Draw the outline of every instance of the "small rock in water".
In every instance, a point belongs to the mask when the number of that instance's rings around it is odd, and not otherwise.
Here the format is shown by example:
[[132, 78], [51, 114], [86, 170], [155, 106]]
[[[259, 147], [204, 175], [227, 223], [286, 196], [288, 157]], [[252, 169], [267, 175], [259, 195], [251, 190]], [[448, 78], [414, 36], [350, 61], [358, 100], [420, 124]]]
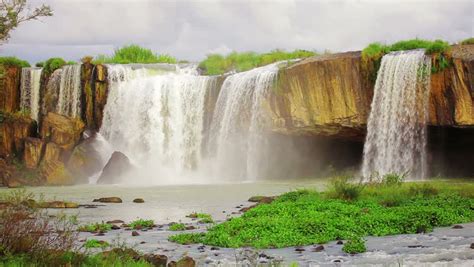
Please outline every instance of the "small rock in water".
[[116, 225], [112, 225], [111, 228], [113, 230], [117, 230], [122, 229], [120, 227]]
[[408, 248], [423, 248], [426, 246], [420, 245], [409, 245]]
[[154, 266], [166, 266], [168, 259], [168, 257], [164, 255], [157, 255], [151, 254], [147, 254], [143, 256], [145, 260], [150, 263]]
[[106, 235], [102, 232], [98, 232], [100, 233], [95, 234], [95, 236], [102, 236]]
[[214, 246], [209, 249], [211, 250], [220, 250], [220, 248], [218, 247], [214, 247]]
[[196, 264], [193, 258], [189, 257], [190, 256], [185, 256], [178, 261], [175, 266], [184, 267], [192, 267], [196, 266]]
[[455, 225], [451, 228], [454, 229], [462, 229], [465, 228], [461, 225]]
[[196, 229], [196, 227], [191, 225], [188, 226], [187, 225], [185, 229], [188, 230], [192, 230]]
[[136, 231], [132, 231], [132, 236], [139, 236], [140, 234]]
[[315, 247], [311, 250], [314, 252], [320, 252], [324, 250], [324, 246], [322, 245], [320, 245]]
[[141, 241], [140, 244], [145, 244], [146, 242], [145, 241]]
[[141, 198], [137, 198], [132, 201], [135, 203], [144, 203], [145, 202], [144, 199]]
[[121, 220], [110, 220], [112, 221], [108, 221], [105, 223], [110, 224], [122, 224], [125, 222]]
[[332, 260], [334, 261], [332, 262], [339, 263], [343, 261], [339, 259], [335, 259], [336, 260]]
[[301, 252], [305, 251], [305, 249], [301, 247], [298, 247], [294, 249], [296, 250], [294, 251]]
[[473, 249], [474, 249], [474, 243], [471, 243], [470, 248]]
[[122, 199], [118, 197], [106, 197], [104, 198], [94, 199], [93, 202], [108, 203], [122, 203]]
[[339, 240], [335, 243], [338, 245], [343, 245], [344, 244], [342, 240]]

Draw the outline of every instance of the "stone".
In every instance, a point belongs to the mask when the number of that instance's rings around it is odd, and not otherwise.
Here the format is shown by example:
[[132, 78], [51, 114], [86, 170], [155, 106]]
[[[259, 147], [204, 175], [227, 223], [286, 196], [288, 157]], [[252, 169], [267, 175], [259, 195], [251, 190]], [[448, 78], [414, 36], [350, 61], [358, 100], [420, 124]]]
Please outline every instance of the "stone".
[[176, 261], [170, 261], [167, 266], [170, 267], [176, 267], [177, 265]]
[[342, 240], [339, 240], [335, 243], [338, 245], [343, 245], [344, 244]]
[[320, 252], [324, 250], [324, 246], [322, 245], [318, 245], [320, 246], [316, 246], [311, 250], [314, 252]]
[[190, 256], [186, 256], [182, 258], [176, 263], [176, 267], [192, 267], [196, 266], [196, 264], [193, 258], [189, 257]]
[[134, 236], [139, 236], [140, 234], [136, 231], [132, 231], [131, 235]]
[[451, 228], [454, 229], [462, 229], [465, 228], [461, 225], [455, 225]]
[[122, 229], [120, 227], [114, 224], [114, 225], [111, 226], [112, 231], [113, 230], [117, 230]]
[[59, 209], [74, 208], [78, 208], [79, 206], [77, 203], [60, 201], [52, 201], [48, 202], [42, 202], [37, 205], [41, 208]]
[[122, 220], [113, 220], [109, 221], [106, 221], [107, 224], [122, 224], [125, 222]]
[[40, 162], [44, 149], [44, 143], [41, 139], [29, 137], [28, 136], [25, 140], [25, 144], [24, 157], [25, 166], [30, 169], [34, 169], [37, 168]]
[[470, 248], [473, 249], [474, 249], [474, 243], [471, 243]]
[[152, 254], [146, 254], [145, 256], [144, 254], [144, 259], [152, 265], [158, 267], [166, 267], [167, 265], [168, 257], [164, 255]]
[[110, 203], [122, 203], [122, 199], [118, 197], [106, 197], [102, 198], [94, 199], [93, 202]]
[[297, 247], [296, 246], [295, 251], [300, 252], [302, 252], [306, 250], [302, 247]]
[[122, 177], [133, 168], [133, 166], [127, 156], [120, 152], [116, 151], [112, 155], [111, 157], [103, 169], [102, 173], [97, 182], [99, 184], [115, 184], [120, 182]]
[[144, 203], [145, 201], [141, 198], [137, 198], [132, 201], [135, 203]]
[[66, 117], [55, 113], [49, 112], [44, 119], [41, 128], [40, 133], [41, 139], [49, 140], [57, 145], [66, 151], [71, 151], [79, 141], [85, 125], [80, 119]]

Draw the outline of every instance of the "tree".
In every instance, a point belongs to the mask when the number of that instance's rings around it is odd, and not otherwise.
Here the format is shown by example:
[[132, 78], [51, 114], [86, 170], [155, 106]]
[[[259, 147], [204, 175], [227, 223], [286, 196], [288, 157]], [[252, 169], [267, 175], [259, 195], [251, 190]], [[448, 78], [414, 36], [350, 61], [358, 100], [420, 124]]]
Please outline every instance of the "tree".
[[38, 7], [32, 8], [27, 5], [27, 0], [0, 0], [0, 43], [4, 42], [8, 40], [10, 36], [10, 32], [17, 27], [21, 23], [27, 21], [33, 20], [37, 20], [41, 17], [52, 16], [53, 12], [51, 8], [47, 5], [43, 4]]

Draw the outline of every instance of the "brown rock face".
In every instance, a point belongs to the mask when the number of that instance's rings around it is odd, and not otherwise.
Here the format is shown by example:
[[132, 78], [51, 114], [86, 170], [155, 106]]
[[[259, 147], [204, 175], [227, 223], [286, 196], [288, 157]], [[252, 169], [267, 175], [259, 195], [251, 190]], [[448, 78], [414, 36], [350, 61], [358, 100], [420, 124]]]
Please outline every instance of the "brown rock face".
[[46, 182], [47, 185], [72, 185], [74, 182], [73, 178], [64, 165], [61, 161], [52, 160], [50, 161], [42, 161], [40, 168], [40, 174]]
[[25, 143], [24, 158], [25, 166], [30, 169], [35, 169], [38, 165], [41, 159], [44, 149], [44, 143], [41, 139], [29, 137], [25, 139]]
[[0, 66], [0, 110], [7, 112], [14, 112], [18, 110], [20, 106], [20, 89], [19, 91], [20, 84], [21, 68], [15, 67], [10, 67]]
[[82, 101], [85, 105], [84, 116], [87, 128], [91, 129], [95, 129], [94, 110], [94, 91], [91, 82], [92, 77], [93, 73], [94, 65], [86, 61], [81, 67], [81, 87], [83, 90], [83, 101]]
[[102, 173], [97, 182], [99, 184], [114, 184], [120, 182], [123, 175], [130, 171], [133, 167], [129, 160], [127, 156], [120, 152], [116, 151], [112, 155], [111, 157], [103, 169]]
[[93, 92], [94, 92], [94, 118], [96, 129], [100, 129], [102, 123], [103, 115], [103, 111], [107, 101], [108, 92], [107, 75], [107, 68], [103, 65], [96, 65], [94, 74], [95, 80]]
[[293, 135], [314, 135], [350, 137], [363, 137], [364, 129], [370, 110], [371, 99], [373, 90], [368, 77], [362, 70], [360, 52], [355, 52], [344, 53], [310, 58], [287, 68], [280, 70], [277, 84], [269, 100], [269, 105], [273, 119], [273, 131]]
[[77, 183], [86, 183], [88, 182], [87, 178], [100, 171], [103, 167], [105, 163], [98, 152], [95, 147], [97, 145], [95, 141], [95, 137], [92, 136], [85, 140], [75, 147], [67, 163], [67, 167], [68, 169], [74, 177]]
[[52, 141], [64, 150], [69, 151], [73, 149], [80, 139], [82, 132], [84, 129], [84, 123], [79, 120], [70, 118], [54, 113], [49, 112], [45, 118], [42, 125], [40, 134], [43, 139]]
[[14, 154], [21, 156], [23, 152], [24, 148], [24, 142], [25, 138], [29, 136], [33, 136], [36, 131], [36, 124], [33, 120], [26, 116], [20, 115], [13, 115], [7, 113], [5, 118], [0, 123], [0, 157], [8, 157]]

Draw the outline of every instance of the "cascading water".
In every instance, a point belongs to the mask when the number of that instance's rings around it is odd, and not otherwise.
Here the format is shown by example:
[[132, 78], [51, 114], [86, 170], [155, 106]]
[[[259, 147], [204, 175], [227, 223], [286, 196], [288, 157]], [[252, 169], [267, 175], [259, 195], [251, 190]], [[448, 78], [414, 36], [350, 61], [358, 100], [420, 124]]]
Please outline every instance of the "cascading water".
[[227, 77], [222, 86], [215, 108], [211, 129], [211, 136], [210, 149], [214, 151], [215, 158], [217, 170], [216, 175], [225, 176], [247, 180], [254, 180], [261, 175], [260, 170], [264, 170], [264, 148], [266, 140], [263, 135], [264, 129], [268, 122], [262, 107], [264, 99], [276, 78], [278, 71], [278, 63], [276, 63], [244, 72], [235, 74]]
[[136, 176], [142, 182], [169, 183], [192, 182], [197, 181], [185, 181], [188, 173], [199, 166], [201, 159], [201, 145], [203, 137], [203, 125], [205, 97], [207, 89], [215, 83], [213, 77], [198, 76], [196, 66], [183, 68], [175, 66], [175, 70], [170, 70], [171, 65], [167, 65], [167, 69], [118, 65], [108, 65], [109, 91], [107, 104], [104, 110], [104, 118], [100, 132], [111, 145], [115, 151], [120, 151], [127, 155], [134, 164], [139, 166]]
[[395, 52], [385, 55], [382, 59], [375, 86], [370, 115], [368, 120], [367, 133], [364, 149], [362, 175], [367, 181], [374, 175], [383, 175], [391, 173], [405, 174], [412, 179], [425, 177], [426, 147], [426, 125], [428, 113], [427, 109], [430, 87], [429, 83], [430, 79], [431, 61], [425, 54], [424, 50], [415, 50], [413, 51]]
[[62, 67], [63, 70], [61, 76], [60, 86], [57, 107], [57, 113], [67, 116], [72, 117], [81, 117], [81, 66], [79, 63], [74, 65], [67, 65]]
[[38, 122], [38, 116], [40, 108], [40, 82], [41, 78], [42, 68], [23, 68], [21, 75], [21, 109], [30, 111], [31, 117], [33, 119]]

